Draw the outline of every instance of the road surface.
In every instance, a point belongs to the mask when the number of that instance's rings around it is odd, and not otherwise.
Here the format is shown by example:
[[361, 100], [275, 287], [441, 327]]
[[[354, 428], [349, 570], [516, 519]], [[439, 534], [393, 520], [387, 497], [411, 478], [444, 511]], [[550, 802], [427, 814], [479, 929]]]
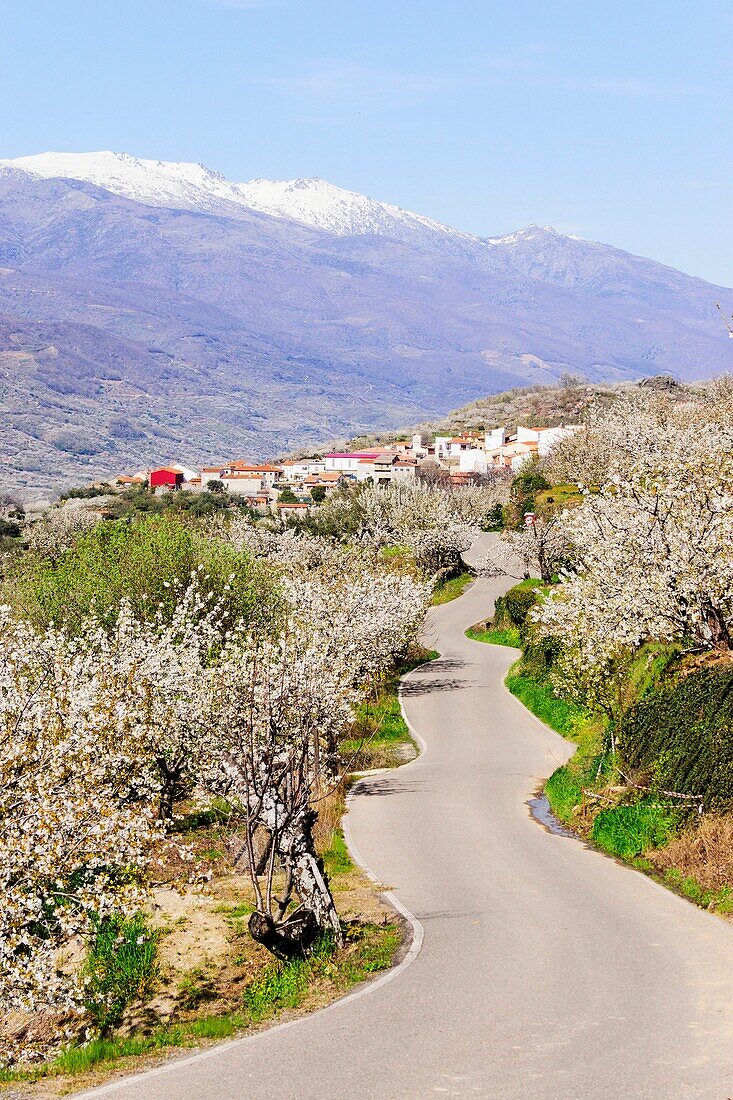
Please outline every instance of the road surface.
[[113, 1094], [119, 1100], [297, 1100], [382, 1100], [386, 1098], [485, 1097], [495, 1100], [665, 1100], [733, 1098], [733, 928], [573, 839], [552, 834], [532, 820], [526, 803], [541, 780], [570, 755], [569, 745], [534, 719], [503, 687], [503, 678], [517, 652], [466, 640], [464, 628], [487, 615], [507, 582], [480, 579], [458, 600], [431, 610], [427, 638], [442, 658], [413, 672], [405, 683], [405, 713], [428, 747], [413, 764], [363, 781], [348, 813], [351, 834], [363, 859], [417, 919], [425, 932], [421, 950], [395, 977], [299, 1022], [167, 1063], [159, 1069], [94, 1091], [91, 1095]]

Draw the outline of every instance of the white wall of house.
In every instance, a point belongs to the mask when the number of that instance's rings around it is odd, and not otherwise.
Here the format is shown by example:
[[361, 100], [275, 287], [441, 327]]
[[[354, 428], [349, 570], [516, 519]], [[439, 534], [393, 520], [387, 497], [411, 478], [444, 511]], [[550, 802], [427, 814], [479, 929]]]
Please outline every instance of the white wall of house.
[[486, 432], [485, 439], [485, 449], [488, 451], [495, 451], [506, 443], [508, 436], [508, 430], [504, 427], [498, 427]]
[[561, 440], [570, 436], [579, 429], [580, 425], [568, 425], [541, 430], [538, 434], [538, 452], [540, 456], [546, 455], [554, 444]]
[[326, 472], [342, 471], [343, 472], [357, 473], [359, 462], [359, 456], [348, 454], [335, 454], [325, 456], [324, 462]]
[[267, 487], [262, 477], [249, 477], [232, 475], [228, 476], [224, 475], [221, 479], [227, 491], [234, 495], [254, 496], [262, 492]]
[[491, 464], [491, 460], [486, 451], [478, 448], [472, 448], [461, 453], [459, 457], [459, 468], [461, 472], [474, 473], [486, 473]]

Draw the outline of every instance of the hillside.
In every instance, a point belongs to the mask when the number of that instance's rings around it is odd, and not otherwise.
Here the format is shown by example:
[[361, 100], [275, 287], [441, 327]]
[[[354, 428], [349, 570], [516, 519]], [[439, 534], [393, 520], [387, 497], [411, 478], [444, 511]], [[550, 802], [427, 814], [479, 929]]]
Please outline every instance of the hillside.
[[202, 166], [137, 161], [119, 154], [58, 155], [0, 163], [0, 479], [2, 486], [42, 493], [77, 481], [172, 458], [194, 465], [235, 454], [257, 458], [330, 439], [443, 417], [451, 407], [513, 387], [552, 385], [564, 372], [581, 373], [591, 386], [669, 371], [684, 379], [705, 377], [730, 367], [730, 346], [714, 305], [726, 292], [646, 259], [535, 227], [487, 241], [318, 180], [233, 184]]

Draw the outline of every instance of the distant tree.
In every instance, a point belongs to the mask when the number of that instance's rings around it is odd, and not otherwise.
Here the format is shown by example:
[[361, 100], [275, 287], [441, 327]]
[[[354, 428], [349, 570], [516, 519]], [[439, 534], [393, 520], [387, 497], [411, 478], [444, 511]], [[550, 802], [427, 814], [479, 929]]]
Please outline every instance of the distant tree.
[[216, 493], [225, 493], [225, 487], [223, 483], [220, 479], [209, 479], [206, 484], [206, 488], [209, 492]]
[[326, 496], [326, 487], [321, 485], [316, 485], [311, 490], [310, 496], [315, 503], [322, 503]]
[[296, 503], [297, 499], [292, 489], [285, 487], [279, 494], [278, 499], [280, 503], [285, 503], [289, 504]]
[[21, 529], [18, 523], [12, 520], [8, 520], [0, 518], [0, 537], [16, 538], [21, 534]]

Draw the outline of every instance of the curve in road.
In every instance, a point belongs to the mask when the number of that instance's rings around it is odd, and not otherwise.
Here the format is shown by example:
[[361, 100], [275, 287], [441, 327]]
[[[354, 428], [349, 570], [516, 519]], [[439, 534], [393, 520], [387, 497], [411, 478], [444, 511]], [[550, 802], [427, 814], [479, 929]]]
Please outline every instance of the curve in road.
[[500, 1100], [726, 1099], [733, 1094], [733, 929], [640, 875], [572, 839], [550, 833], [531, 820], [527, 805], [539, 782], [571, 754], [571, 746], [532, 717], [504, 688], [503, 679], [517, 652], [467, 640], [465, 628], [488, 614], [507, 582], [478, 579], [460, 599], [430, 611], [427, 639], [443, 656], [413, 672], [402, 687], [405, 715], [427, 743], [424, 753], [410, 765], [363, 780], [349, 806], [350, 829], [366, 862], [425, 929], [422, 950], [403, 969], [310, 1017], [168, 1063], [155, 1070], [92, 1091], [90, 1097], [112, 1092], [120, 1100], [196, 1100], [202, 1097], [325, 1100], [480, 1096]]

